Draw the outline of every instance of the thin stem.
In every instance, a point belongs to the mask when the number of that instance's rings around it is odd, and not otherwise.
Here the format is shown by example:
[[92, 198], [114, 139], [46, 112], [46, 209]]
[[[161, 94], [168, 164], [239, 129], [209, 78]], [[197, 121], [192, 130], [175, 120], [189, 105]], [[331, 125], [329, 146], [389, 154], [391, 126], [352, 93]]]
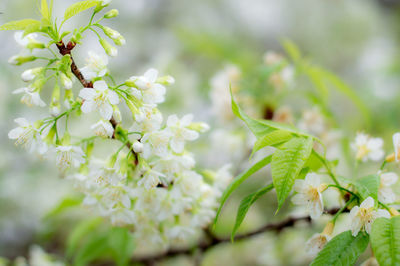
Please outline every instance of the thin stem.
[[348, 201], [347, 201], [343, 207], [334, 215], [333, 220], [332, 218], [333, 223], [335, 223], [340, 214], [344, 211], [345, 211], [348, 206], [354, 201], [355, 197], [353, 197]]
[[358, 195], [357, 195], [353, 192], [345, 188], [340, 186], [340, 185], [331, 184], [327, 186], [330, 187], [334, 187], [346, 192], [351, 194], [353, 196], [357, 198], [359, 198]]

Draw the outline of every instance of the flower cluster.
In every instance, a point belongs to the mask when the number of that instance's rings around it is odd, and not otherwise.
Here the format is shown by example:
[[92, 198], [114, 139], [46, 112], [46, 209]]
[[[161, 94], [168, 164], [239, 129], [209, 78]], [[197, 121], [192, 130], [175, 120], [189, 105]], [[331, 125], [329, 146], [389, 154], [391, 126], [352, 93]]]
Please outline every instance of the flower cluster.
[[[194, 170], [195, 162], [193, 155], [186, 149], [186, 143], [197, 139], [199, 134], [208, 130], [208, 124], [193, 121], [193, 115], [182, 116], [170, 115], [163, 124], [164, 118], [157, 106], [165, 100], [166, 86], [174, 83], [174, 79], [170, 76], [159, 77], [157, 69], [150, 69], [142, 75], [133, 76], [119, 85], [115, 84], [107, 67], [108, 56], [115, 56], [118, 50], [97, 34], [101, 45], [107, 55], [90, 51], [86, 65], [79, 69], [72, 58], [71, 52], [81, 39], [85, 30], [99, 28], [117, 45], [122, 45], [126, 42], [118, 32], [98, 23], [103, 19], [114, 17], [119, 13], [115, 10], [111, 10], [95, 23], [92, 22], [94, 16], [108, 5], [109, 1], [103, 1], [95, 9], [91, 20], [87, 26], [76, 30], [67, 46], [60, 38], [55, 42], [50, 34], [48, 44], [37, 41], [35, 33], [29, 34], [24, 37], [22, 31], [15, 34], [17, 42], [24, 46], [23, 54], [10, 58], [10, 63], [19, 65], [40, 59], [48, 60], [47, 65], [26, 70], [22, 75], [22, 80], [31, 84], [15, 92], [23, 94], [21, 101], [29, 106], [45, 107], [46, 103], [41, 98], [42, 92], [49, 81], [54, 78], [54, 87], [50, 102], [50, 116], [32, 123], [23, 118], [16, 119], [17, 127], [9, 132], [9, 138], [31, 151], [36, 151], [46, 158], [55, 158], [58, 167], [62, 173], [74, 182], [76, 189], [82, 192], [85, 196], [83, 204], [90, 207], [102, 216], [106, 217], [113, 225], [131, 227], [141, 240], [165, 247], [172, 241], [185, 240], [198, 234], [202, 228], [207, 227], [212, 219], [218, 206], [218, 199], [231, 177], [226, 167], [217, 172], [208, 172], [207, 180]], [[68, 126], [72, 116], [83, 117], [78, 132], [74, 132]], [[94, 148], [105, 144], [109, 147], [107, 157], [103, 158]], [[130, 113], [125, 117], [119, 110], [124, 103]], [[50, 55], [36, 55], [36, 49], [43, 53], [51, 51]], [[60, 55], [51, 48], [51, 43], [55, 43]], [[75, 88], [77, 83], [83, 86], [76, 93]], [[91, 126], [87, 124], [93, 117], [97, 118]], [[85, 132], [92, 132], [85, 136]]]

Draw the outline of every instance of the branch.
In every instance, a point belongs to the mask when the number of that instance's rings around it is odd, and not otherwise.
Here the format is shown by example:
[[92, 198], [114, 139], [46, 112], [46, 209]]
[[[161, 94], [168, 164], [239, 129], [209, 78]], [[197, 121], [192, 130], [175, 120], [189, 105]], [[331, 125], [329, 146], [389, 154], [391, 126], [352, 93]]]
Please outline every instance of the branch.
[[[217, 245], [230, 242], [230, 238], [220, 238], [214, 235], [209, 229], [205, 229], [204, 232], [209, 240], [207, 241], [201, 242], [196, 246], [182, 248], [176, 249], [170, 249], [163, 253], [152, 255], [140, 257], [132, 258], [131, 261], [133, 263], [141, 263], [145, 265], [152, 265], [156, 262], [165, 259], [181, 255], [191, 255], [196, 251], [205, 252]], [[292, 227], [298, 222], [303, 221], [307, 222], [311, 224], [312, 222], [311, 218], [307, 216], [294, 218], [295, 217], [288, 218], [281, 222], [272, 224], [268, 224], [256, 230], [246, 233], [235, 236], [235, 240], [245, 240], [258, 235], [268, 232], [275, 232], [279, 233], [286, 228]], [[334, 208], [326, 211], [325, 213], [333, 215], [337, 213], [340, 210], [338, 208]]]
[[[61, 40], [60, 42], [56, 44], [59, 51], [61, 55], [65, 56], [67, 54], [71, 56], [71, 71], [74, 75], [77, 78], [84, 88], [93, 88], [93, 83], [90, 81], [86, 80], [81, 72], [75, 63], [75, 62], [72, 56], [71, 52], [77, 44], [70, 42], [66, 45]], [[125, 144], [129, 150], [133, 155], [135, 159], [134, 163], [135, 163], [136, 166], [138, 163], [138, 159], [137, 154], [133, 151], [132, 146], [132, 145], [129, 141]], [[112, 137], [113, 138], [115, 139], [115, 129], [117, 128], [118, 124], [114, 118], [113, 116], [110, 120], [110, 122], [114, 129], [114, 133]]]

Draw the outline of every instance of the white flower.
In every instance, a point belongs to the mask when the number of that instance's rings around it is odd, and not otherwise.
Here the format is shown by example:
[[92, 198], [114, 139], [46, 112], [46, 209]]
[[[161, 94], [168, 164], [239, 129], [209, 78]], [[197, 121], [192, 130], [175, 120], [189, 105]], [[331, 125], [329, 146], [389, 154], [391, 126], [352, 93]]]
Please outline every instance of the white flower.
[[36, 67], [38, 68], [29, 69], [25, 71], [21, 74], [21, 79], [25, 82], [29, 82], [36, 78], [36, 77], [43, 69], [43, 67]]
[[79, 96], [86, 101], [84, 101], [81, 107], [82, 112], [87, 113], [92, 112], [95, 108], [99, 110], [100, 114], [104, 119], [109, 120], [111, 119], [113, 112], [113, 105], [119, 104], [119, 98], [117, 94], [113, 91], [109, 89], [105, 81], [97, 81], [93, 84], [93, 88], [85, 88], [81, 90]]
[[143, 177], [139, 180], [138, 185], [142, 185], [148, 190], [155, 187], [159, 184], [161, 183], [160, 178], [161, 177], [166, 177], [163, 174], [151, 169], [148, 169], [143, 175]]
[[191, 141], [197, 139], [199, 135], [196, 131], [187, 128], [191, 123], [193, 117], [190, 113], [189, 115], [185, 115], [180, 121], [176, 115], [172, 115], [168, 117], [167, 121], [167, 125], [168, 129], [171, 133], [172, 137], [170, 142], [171, 148], [174, 152], [179, 153], [183, 152], [184, 148], [184, 144], [186, 140]]
[[358, 133], [356, 137], [355, 142], [351, 144], [353, 149], [356, 153], [356, 159], [364, 162], [368, 160], [369, 159], [373, 161], [378, 161], [382, 159], [384, 155], [383, 146], [383, 140], [380, 138], [371, 138], [371, 137], [367, 135], [362, 133]]
[[24, 93], [21, 99], [21, 102], [25, 104], [30, 107], [31, 107], [34, 105], [42, 107], [46, 106], [46, 105], [42, 100], [38, 91], [33, 91], [33, 89], [29, 87], [25, 87], [23, 88], [18, 89], [14, 91], [13, 90], [13, 94], [19, 94]]
[[321, 251], [326, 244], [326, 243], [330, 241], [331, 237], [331, 236], [326, 234], [320, 233], [316, 233], [318, 234], [314, 234], [306, 243], [306, 249], [309, 254], [313, 256], [319, 253], [319, 251]]
[[85, 155], [81, 148], [77, 146], [60, 146], [56, 147], [56, 154], [57, 152], [56, 159], [57, 165], [61, 171], [64, 171], [71, 167], [78, 167], [85, 162], [85, 158], [84, 157]]
[[398, 162], [400, 159], [400, 133], [395, 133], [393, 136], [393, 143], [395, 154], [395, 160]]
[[8, 138], [16, 140], [16, 145], [21, 145], [28, 149], [31, 153], [36, 149], [40, 154], [44, 154], [47, 150], [47, 146], [42, 140], [38, 131], [24, 118], [18, 118], [14, 121], [20, 126], [8, 132]]
[[392, 203], [396, 201], [396, 195], [393, 191], [390, 186], [394, 185], [397, 182], [398, 178], [397, 174], [393, 172], [389, 172], [385, 173], [381, 173], [380, 176], [380, 185], [378, 193], [378, 200], [385, 204]]
[[23, 31], [19, 31], [14, 34], [14, 37], [17, 43], [21, 46], [27, 48], [27, 46], [31, 43], [39, 43], [36, 38], [39, 36], [35, 33], [33, 33], [26, 35], [27, 36], [23, 37]]
[[[138, 89], [142, 91], [142, 99], [144, 103], [151, 104], [156, 104], [164, 102], [166, 89], [164, 86], [157, 82], [158, 72], [156, 69], [150, 69], [142, 76], [137, 77], [135, 76], [131, 77], [128, 81], [134, 83]], [[134, 87], [132, 90], [134, 91]], [[135, 92], [132, 93], [136, 94]]]
[[299, 205], [306, 205], [310, 213], [310, 217], [313, 219], [319, 218], [323, 212], [324, 208], [323, 201], [321, 193], [326, 189], [326, 185], [320, 183], [320, 178], [317, 174], [311, 173], [306, 176], [305, 180], [299, 179], [295, 180], [294, 190], [299, 193], [292, 198], [293, 203]]
[[164, 130], [162, 131], [157, 131], [152, 133], [148, 133], [144, 134], [141, 142], [143, 143], [143, 157], [145, 158], [149, 158], [154, 155], [161, 157], [166, 157], [168, 154], [168, 145], [170, 138], [170, 133]]
[[103, 77], [107, 72], [108, 57], [107, 56], [103, 54], [99, 54], [92, 51], [89, 51], [89, 56], [86, 60], [86, 66], [81, 69], [81, 71], [85, 79], [91, 80], [98, 77]]
[[130, 129], [131, 132], [144, 132], [149, 133], [157, 130], [160, 129], [163, 119], [162, 114], [155, 108], [151, 108], [153, 107], [145, 105], [139, 108], [139, 113], [135, 115], [135, 122], [131, 128]]
[[131, 77], [129, 80], [134, 82], [138, 89], [143, 90], [147, 90], [152, 88], [157, 84], [156, 81], [158, 76], [158, 72], [156, 69], [150, 68], [152, 69], [147, 70], [143, 76], [136, 77], [136, 76]]
[[386, 210], [381, 209], [375, 210], [374, 201], [373, 197], [369, 197], [363, 201], [359, 207], [357, 206], [353, 207], [350, 212], [350, 219], [352, 222], [351, 227], [352, 235], [356, 237], [360, 230], [363, 229], [369, 234], [371, 232], [371, 228], [372, 224], [376, 218], [383, 217], [390, 218], [390, 213]]
[[95, 124], [91, 126], [91, 129], [94, 130], [95, 134], [96, 135], [102, 137], [112, 137], [114, 132], [114, 128], [113, 127], [109, 121], [101, 120]]
[[72, 89], [73, 85], [73, 80], [63, 73], [61, 73], [60, 78], [61, 78], [61, 82], [65, 89], [69, 90]]
[[304, 131], [318, 136], [323, 133], [326, 129], [324, 118], [321, 112], [318, 108], [312, 108], [314, 109], [304, 111], [301, 119], [299, 122], [298, 127], [302, 130]]

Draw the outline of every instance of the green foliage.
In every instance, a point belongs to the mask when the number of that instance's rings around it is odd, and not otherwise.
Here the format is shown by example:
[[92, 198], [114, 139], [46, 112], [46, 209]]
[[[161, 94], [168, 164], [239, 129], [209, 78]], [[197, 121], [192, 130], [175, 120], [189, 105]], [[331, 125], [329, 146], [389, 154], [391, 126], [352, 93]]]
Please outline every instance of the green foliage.
[[43, 18], [50, 21], [51, 17], [51, 13], [48, 6], [47, 1], [48, 0], [41, 0], [41, 6], [40, 11]]
[[336, 236], [330, 241], [326, 245], [318, 254], [311, 264], [311, 266], [339, 265], [354, 265], [354, 264], [358, 258], [364, 251], [367, 247], [369, 242], [369, 238], [367, 234], [363, 233], [359, 233], [356, 237], [352, 236], [351, 231], [346, 231]]
[[78, 2], [73, 4], [67, 8], [64, 14], [64, 21], [65, 21], [82, 12], [97, 5], [100, 2], [97, 0], [86, 0], [88, 1], [84, 1]]
[[41, 25], [41, 22], [37, 20], [31, 19], [22, 19], [24, 20], [12, 21], [11, 21], [2, 25], [0, 28], [1, 31], [6, 30], [25, 30], [28, 26], [30, 27], [33, 25]]
[[311, 154], [313, 142], [312, 138], [292, 138], [273, 154], [271, 165], [271, 170], [273, 182], [275, 188], [277, 193], [278, 203], [278, 210], [279, 210], [288, 196], [294, 184], [296, 177], [297, 177]]
[[378, 197], [378, 191], [380, 184], [380, 179], [379, 175], [370, 175], [359, 179], [354, 182], [354, 185], [362, 200], [367, 199], [365, 198], [372, 197], [377, 203]]
[[390, 219], [386, 218], [379, 218], [373, 223], [371, 233], [371, 245], [375, 256], [380, 265], [391, 266], [400, 265], [400, 216], [395, 216]]
[[231, 91], [232, 101], [232, 110], [235, 115], [243, 121], [245, 122], [248, 127], [257, 138], [258, 139], [275, 130], [280, 130], [287, 131], [296, 135], [301, 136], [312, 137], [312, 136], [301, 131], [294, 127], [289, 125], [268, 120], [260, 120], [254, 119], [250, 117], [245, 113], [240, 108], [235, 101]]
[[281, 144], [287, 141], [292, 138], [293, 135], [289, 132], [284, 130], [276, 130], [259, 138], [254, 145], [250, 159], [254, 154], [254, 153], [267, 146], [275, 146], [273, 145]]
[[242, 200], [238, 209], [235, 224], [231, 234], [231, 239], [233, 242], [236, 233], [243, 221], [249, 209], [253, 203], [257, 201], [260, 197], [274, 188], [273, 184], [271, 184], [253, 193], [242, 199]]
[[128, 265], [128, 262], [132, 254], [135, 247], [135, 242], [128, 229], [116, 227], [111, 230], [108, 240], [108, 244], [111, 250], [111, 254], [114, 259], [117, 263], [117, 265], [121, 266]]
[[78, 206], [82, 203], [82, 197], [66, 197], [49, 212], [47, 213], [45, 217], [48, 218], [50, 218], [58, 215], [62, 213], [68, 209]]
[[234, 179], [224, 192], [221, 198], [221, 202], [216, 214], [214, 221], [214, 227], [219, 217], [219, 215], [225, 202], [232, 193], [235, 190], [246, 180], [252, 175], [270, 163], [273, 155], [269, 155], [255, 164], [249, 169], [240, 174], [239, 176]]

